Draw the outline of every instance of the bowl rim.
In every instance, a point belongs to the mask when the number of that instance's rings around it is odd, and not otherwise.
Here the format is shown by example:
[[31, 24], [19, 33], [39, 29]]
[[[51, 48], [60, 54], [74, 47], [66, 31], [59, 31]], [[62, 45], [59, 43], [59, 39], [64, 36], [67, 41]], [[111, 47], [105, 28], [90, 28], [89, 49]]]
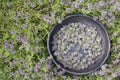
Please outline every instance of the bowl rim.
[[[108, 49], [106, 53], [107, 53], [106, 57], [104, 59], [100, 65], [101, 66], [99, 66], [96, 68], [87, 72], [77, 73], [79, 72], [70, 71], [62, 67], [61, 69], [71, 74], [78, 75], [84, 75], [89, 74], [99, 69], [105, 62], [108, 58], [110, 51], [111, 43], [110, 42], [110, 38], [107, 31], [102, 23], [101, 23], [97, 20], [95, 20], [90, 16], [85, 15], [81, 14], [71, 14], [73, 15], [69, 15], [65, 17], [62, 21], [63, 21], [71, 17], [78, 16], [86, 17], [87, 18], [91, 19], [95, 22], [99, 24], [103, 29], [104, 30], [107, 37], [108, 43]], [[59, 23], [58, 23], [55, 25], [54, 26], [50, 31], [50, 34], [48, 36], [47, 43], [47, 47], [49, 55], [52, 56], [52, 59], [54, 63], [58, 66], [59, 65], [54, 59], [51, 53], [49, 46], [50, 42], [49, 44], [50, 40], [50, 36], [54, 29], [57, 25], [62, 23], [63, 22]]]

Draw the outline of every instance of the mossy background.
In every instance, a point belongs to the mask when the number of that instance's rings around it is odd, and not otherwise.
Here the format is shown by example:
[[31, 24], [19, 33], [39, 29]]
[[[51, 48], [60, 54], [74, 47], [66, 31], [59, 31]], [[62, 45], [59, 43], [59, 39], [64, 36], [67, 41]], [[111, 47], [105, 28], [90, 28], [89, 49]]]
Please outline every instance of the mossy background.
[[[47, 38], [49, 34], [51, 28], [57, 23], [59, 18], [62, 20], [67, 16], [71, 14], [80, 14], [89, 15], [94, 17], [98, 17], [99, 21], [101, 21], [105, 26], [109, 34], [111, 41], [111, 50], [110, 55], [106, 63], [104, 64], [110, 64], [112, 65], [115, 60], [119, 60], [120, 56], [120, 7], [115, 7], [115, 4], [108, 4], [113, 0], [86, 0], [80, 3], [79, 7], [77, 8], [72, 7], [71, 4], [61, 4], [61, 0], [53, 0], [53, 3], [48, 0], [0, 0], [0, 80], [26, 80], [25, 76], [19, 73], [19, 70], [25, 70], [25, 74], [28, 74], [29, 76], [28, 80], [79, 80], [108, 80], [112, 77], [112, 73], [120, 71], [120, 64], [113, 65], [113, 67], [107, 70], [110, 70], [104, 75], [91, 75], [91, 74], [83, 76], [77, 76], [66, 73], [64, 76], [55, 75], [55, 76], [52, 75], [53, 71], [53, 69], [56, 69], [56, 67], [53, 63], [49, 71], [46, 67], [48, 58], [47, 43]], [[22, 33], [23, 37], [28, 37], [28, 45], [23, 45], [25, 46], [21, 49], [18, 48], [23, 44], [21, 42], [17, 41], [15, 41], [16, 37], [20, 35]], [[95, 8], [95, 7], [91, 10], [88, 9], [88, 4], [90, 3], [94, 4], [100, 2], [100, 1], [104, 1], [106, 5], [99, 8]], [[6, 49], [4, 43], [5, 40], [7, 40], [9, 44], [13, 44], [13, 49], [15, 52], [13, 53]], [[33, 71], [34, 65], [40, 61], [41, 67], [38, 72]], [[102, 10], [106, 10], [108, 15], [111, 12], [111, 16], [102, 17], [105, 19], [101, 19], [101, 14]], [[53, 21], [51, 22], [44, 20], [44, 18], [47, 15]], [[11, 65], [10, 67], [10, 62], [14, 62], [12, 61], [17, 60], [12, 67]], [[68, 0], [68, 2], [75, 2], [80, 0]], [[32, 74], [36, 74], [36, 78], [31, 78]], [[67, 7], [68, 8], [72, 9], [71, 10], [70, 12], [66, 12]], [[27, 27], [23, 28], [22, 25], [27, 23]], [[24, 63], [20, 62], [21, 58], [24, 58]], [[119, 80], [119, 76], [118, 78], [114, 78], [113, 80]], [[120, 0], [115, 0], [115, 2], [120, 2]], [[83, 11], [82, 9], [83, 7], [87, 8]], [[116, 17], [112, 20], [111, 18], [112, 16]], [[45, 60], [47, 61], [42, 61], [43, 58], [47, 59]], [[10, 76], [10, 73], [12, 73], [15, 75]], [[26, 2], [31, 2], [32, 4], [31, 6], [29, 3]], [[37, 48], [37, 51], [32, 49]], [[53, 12], [54, 13], [56, 14], [52, 16]], [[19, 11], [20, 13], [19, 17], [18, 15]], [[111, 22], [107, 21], [111, 19]], [[28, 14], [27, 18], [25, 16]], [[113, 10], [115, 10], [116, 11], [111, 11]], [[14, 33], [11, 32], [13, 31]]]

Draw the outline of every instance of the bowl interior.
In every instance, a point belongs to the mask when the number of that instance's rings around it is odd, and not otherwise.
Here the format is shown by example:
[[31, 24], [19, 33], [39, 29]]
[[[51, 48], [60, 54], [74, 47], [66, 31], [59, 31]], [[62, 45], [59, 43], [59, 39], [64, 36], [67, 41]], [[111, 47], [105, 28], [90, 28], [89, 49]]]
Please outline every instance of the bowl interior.
[[[94, 21], [91, 17], [82, 15], [72, 15], [68, 17], [63, 20], [61, 24], [59, 24], [55, 25], [51, 31], [49, 36], [47, 46], [48, 44], [48, 50], [50, 55], [52, 55], [54, 63], [57, 65], [61, 65], [63, 69], [70, 73], [74, 74], [83, 75], [81, 74], [86, 74], [92, 72], [101, 67], [101, 66], [106, 60], [109, 54], [110, 48], [110, 42], [107, 32], [102, 24], [97, 21]], [[73, 70], [66, 68], [62, 65], [63, 64], [58, 62], [56, 58], [53, 51], [52, 52], [52, 48], [53, 44], [52, 46], [51, 42], [53, 39], [54, 34], [56, 34], [60, 29], [61, 27], [62, 29], [63, 25], [68, 25], [70, 23], [74, 23], [76, 22], [81, 22], [82, 24], [86, 24], [88, 26], [92, 26], [96, 27], [97, 30], [99, 34], [102, 39], [102, 44], [101, 42], [102, 46], [102, 53], [98, 60], [93, 64], [95, 65], [91, 65], [87, 68], [82, 70]]]

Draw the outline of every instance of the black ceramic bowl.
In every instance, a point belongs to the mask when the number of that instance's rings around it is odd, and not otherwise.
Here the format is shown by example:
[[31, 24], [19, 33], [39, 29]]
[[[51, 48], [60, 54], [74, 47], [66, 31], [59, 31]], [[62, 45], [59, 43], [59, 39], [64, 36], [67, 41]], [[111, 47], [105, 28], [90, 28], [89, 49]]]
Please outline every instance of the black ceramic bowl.
[[[56, 65], [60, 65], [62, 68], [64, 70], [69, 73], [79, 75], [83, 75], [88, 74], [95, 71], [101, 67], [104, 63], [108, 57], [109, 56], [110, 48], [110, 40], [107, 32], [103, 25], [103, 24], [98, 21], [93, 20], [93, 18], [88, 16], [77, 14], [73, 15], [71, 15], [67, 17], [59, 24], [59, 23], [55, 25], [52, 29], [48, 38], [47, 45], [48, 51], [51, 56], [52, 56], [53, 60], [53, 61]], [[95, 63], [91, 65], [87, 68], [82, 70], [77, 70], [79, 71], [69, 69], [64, 67], [59, 61], [57, 61], [55, 54], [54, 56], [54, 51], [52, 51], [52, 46], [53, 46], [51, 42], [53, 40], [53, 36], [60, 30], [61, 27], [62, 29], [63, 25], [68, 25], [70, 23], [74, 23], [76, 22], [80, 22], [89, 26], [95, 26], [98, 32], [102, 39], [102, 44], [101, 42], [102, 46], [102, 55], [98, 57], [100, 58], [95, 62]]]

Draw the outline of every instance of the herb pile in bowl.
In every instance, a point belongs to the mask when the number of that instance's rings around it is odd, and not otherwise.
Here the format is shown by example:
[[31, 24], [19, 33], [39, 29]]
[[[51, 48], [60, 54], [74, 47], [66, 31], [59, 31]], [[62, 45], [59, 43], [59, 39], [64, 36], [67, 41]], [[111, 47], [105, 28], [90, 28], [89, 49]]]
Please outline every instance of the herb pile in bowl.
[[79, 70], [87, 68], [91, 65], [95, 63], [99, 58], [99, 57], [102, 53], [102, 40], [95, 26], [90, 26], [83, 24], [79, 22], [77, 23], [69, 23], [68, 25], [64, 25], [53, 37], [52, 45], [53, 44], [52, 50], [54, 51], [54, 54], [59, 62], [66, 68], [77, 70]]

